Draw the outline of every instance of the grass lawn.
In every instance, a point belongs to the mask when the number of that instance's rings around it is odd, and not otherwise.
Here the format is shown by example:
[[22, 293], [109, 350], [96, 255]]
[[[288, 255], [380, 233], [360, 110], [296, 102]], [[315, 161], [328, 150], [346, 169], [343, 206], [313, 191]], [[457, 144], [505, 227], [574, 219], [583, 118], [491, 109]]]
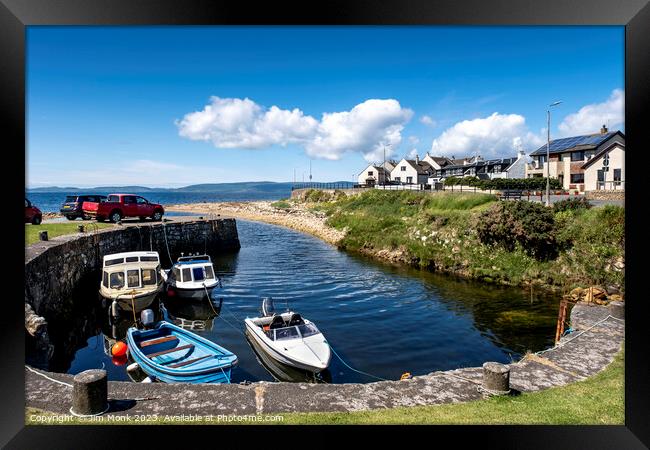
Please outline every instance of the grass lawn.
[[[285, 419], [280, 422], [268, 422], [274, 424], [542, 424], [619, 425], [624, 424], [624, 351], [621, 351], [607, 368], [598, 374], [588, 379], [565, 386], [534, 393], [526, 393], [513, 397], [496, 397], [467, 403], [339, 413], [295, 413], [281, 414]], [[216, 420], [200, 422], [189, 422], [159, 419], [146, 422], [128, 422], [111, 420], [93, 421], [73, 417], [71, 421], [60, 422], [66, 424], [81, 424], [85, 423], [102, 424], [193, 424], [254, 423], [259, 424], [265, 422], [225, 422]], [[31, 415], [52, 416], [54, 414], [32, 408], [26, 408], [26, 424], [41, 424], [45, 422], [30, 418]]]
[[78, 232], [78, 225], [81, 224], [85, 225], [87, 231], [92, 231], [96, 225], [100, 228], [104, 228], [113, 226], [113, 224], [106, 223], [84, 222], [76, 222], [54, 223], [43, 223], [39, 225], [25, 224], [25, 245], [27, 246], [39, 241], [39, 231], [47, 231], [50, 239], [54, 237], [69, 234], [74, 234]]

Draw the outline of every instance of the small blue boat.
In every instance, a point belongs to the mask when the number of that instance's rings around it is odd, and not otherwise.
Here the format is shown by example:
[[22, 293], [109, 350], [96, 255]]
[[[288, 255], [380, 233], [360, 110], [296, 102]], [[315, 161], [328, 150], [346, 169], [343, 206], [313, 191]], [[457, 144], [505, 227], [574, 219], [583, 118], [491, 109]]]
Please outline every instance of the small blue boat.
[[154, 329], [148, 330], [140, 330], [133, 327], [127, 330], [127, 343], [129, 352], [135, 361], [146, 374], [166, 383], [184, 382], [189, 383], [230, 383], [231, 370], [238, 362], [237, 356], [226, 349], [196, 334], [165, 321], [160, 321]]

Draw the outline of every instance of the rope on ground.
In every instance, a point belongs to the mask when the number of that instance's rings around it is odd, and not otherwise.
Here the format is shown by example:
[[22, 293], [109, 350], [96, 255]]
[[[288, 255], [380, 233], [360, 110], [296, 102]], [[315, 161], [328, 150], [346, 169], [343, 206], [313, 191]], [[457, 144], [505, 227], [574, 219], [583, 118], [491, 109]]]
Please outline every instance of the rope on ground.
[[221, 370], [224, 375], [224, 376], [226, 379], [228, 384], [231, 384], [231, 381], [227, 374], [225, 372], [223, 368], [224, 367], [220, 367]]
[[[533, 355], [540, 355], [547, 352], [564, 347], [566, 345], [582, 335], [587, 332], [609, 319], [612, 319], [624, 322], [624, 319], [617, 318], [608, 314], [607, 316], [595, 323], [591, 326], [568, 339], [557, 344], [553, 347], [537, 352], [533, 353]], [[519, 361], [514, 365], [522, 363], [526, 358], [526, 356]]]
[[328, 344], [331, 350], [334, 354], [346, 367], [355, 372], [377, 379], [381, 381], [392, 381], [390, 380], [373, 375], [356, 369], [352, 367], [343, 360], [333, 348], [328, 342]]
[[59, 384], [69, 387], [73, 387], [73, 385], [68, 383], [63, 382], [50, 377], [44, 374], [33, 369], [26, 365], [25, 364], [25, 368], [34, 373], [42, 377]]

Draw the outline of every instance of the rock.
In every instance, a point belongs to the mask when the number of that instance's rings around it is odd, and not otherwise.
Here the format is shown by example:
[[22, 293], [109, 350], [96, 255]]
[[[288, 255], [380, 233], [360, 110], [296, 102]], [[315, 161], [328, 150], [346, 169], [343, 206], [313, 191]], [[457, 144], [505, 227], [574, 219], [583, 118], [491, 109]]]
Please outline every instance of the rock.
[[608, 296], [608, 300], [611, 302], [622, 302], [623, 300], [622, 296], [618, 294], [613, 294]]

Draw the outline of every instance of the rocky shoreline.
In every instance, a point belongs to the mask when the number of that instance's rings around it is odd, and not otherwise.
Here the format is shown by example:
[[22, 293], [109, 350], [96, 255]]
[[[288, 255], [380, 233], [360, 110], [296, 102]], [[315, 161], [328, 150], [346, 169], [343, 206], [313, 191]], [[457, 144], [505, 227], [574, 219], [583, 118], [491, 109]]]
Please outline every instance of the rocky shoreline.
[[326, 225], [326, 215], [310, 211], [304, 208], [293, 206], [286, 208], [277, 208], [273, 206], [271, 201], [256, 201], [254, 202], [231, 202], [209, 203], [180, 204], [167, 206], [166, 211], [179, 212], [185, 212], [229, 216], [237, 218], [259, 221], [284, 226], [316, 236], [333, 245], [337, 245], [344, 236], [345, 232], [337, 230]]

